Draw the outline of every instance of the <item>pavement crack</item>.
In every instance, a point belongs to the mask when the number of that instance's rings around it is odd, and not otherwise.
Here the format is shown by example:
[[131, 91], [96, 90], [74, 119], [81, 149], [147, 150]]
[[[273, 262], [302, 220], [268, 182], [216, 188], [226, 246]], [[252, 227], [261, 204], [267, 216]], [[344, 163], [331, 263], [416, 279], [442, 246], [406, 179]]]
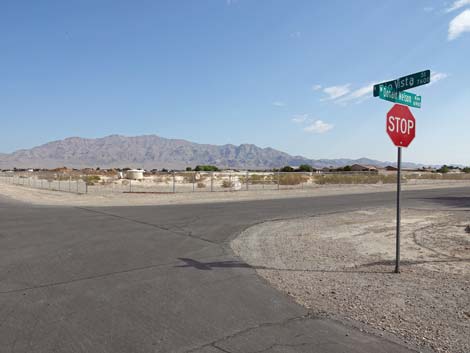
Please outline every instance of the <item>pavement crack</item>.
[[[203, 237], [199, 237], [194, 235], [190, 232], [185, 231], [182, 227], [187, 226], [185, 225], [181, 226], [175, 225], [174, 228], [178, 228], [179, 230], [172, 229], [171, 227], [165, 226], [143, 221], [141, 221], [131, 218], [114, 214], [108, 212], [91, 209], [84, 207], [75, 207], [75, 208], [93, 213], [116, 218], [143, 225], [152, 227], [169, 232], [176, 235], [189, 237], [198, 240], [209, 243], [215, 245], [220, 245], [218, 242], [207, 239]], [[189, 221], [188, 226], [191, 222], [193, 221]]]
[[218, 346], [218, 345], [214, 343], [214, 344], [209, 345], [220, 351], [226, 353], [232, 353], [231, 351], [224, 349], [223, 348]]
[[77, 278], [65, 281], [60, 281], [43, 284], [34, 286], [26, 287], [5, 291], [0, 291], [0, 294], [6, 294], [44, 288], [70, 284], [72, 283], [103, 278], [121, 274], [128, 273], [145, 270], [153, 268], [164, 267], [178, 264], [179, 262], [174, 261], [166, 263], [150, 265], [146, 266], [132, 268], [119, 271], [110, 272], [96, 275]]
[[[163, 267], [169, 267], [171, 266], [175, 268], [181, 267], [181, 261], [179, 258], [177, 261], [173, 261], [165, 263], [155, 264], [150, 265], [131, 268], [118, 271], [109, 272], [95, 275], [77, 278], [65, 281], [52, 282], [34, 286], [26, 287], [4, 291], [0, 291], [0, 295], [20, 292], [52, 287], [74, 283], [84, 281], [104, 278], [113, 276], [121, 274], [143, 271], [150, 269], [158, 268]], [[211, 257], [200, 259], [200, 261], [205, 261], [217, 259], [220, 257], [215, 255], [215, 257]], [[234, 278], [238, 276], [233, 276]]]
[[[246, 328], [233, 333], [196, 347], [190, 349], [185, 351], [185, 353], [197, 352], [200, 349], [212, 346], [218, 349], [221, 349], [220, 344], [221, 342], [229, 340], [237, 337], [257, 329], [266, 327], [281, 326], [281, 327], [287, 325], [287, 324], [298, 320], [302, 320], [317, 319], [317, 317], [311, 313], [307, 313], [307, 314], [299, 316], [287, 318], [287, 319], [277, 322], [269, 322], [261, 323], [257, 325]], [[222, 350], [225, 352], [231, 352]]]

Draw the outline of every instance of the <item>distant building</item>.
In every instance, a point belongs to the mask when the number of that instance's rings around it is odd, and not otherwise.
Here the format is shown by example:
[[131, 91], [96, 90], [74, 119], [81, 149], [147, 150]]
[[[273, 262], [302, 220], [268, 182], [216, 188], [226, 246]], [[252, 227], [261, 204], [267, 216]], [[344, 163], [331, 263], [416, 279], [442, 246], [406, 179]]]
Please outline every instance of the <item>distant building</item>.
[[397, 171], [397, 168], [393, 166], [386, 166], [385, 169], [387, 171]]
[[144, 178], [144, 170], [142, 169], [131, 169], [126, 172], [126, 178], [129, 179], [136, 180], [140, 180]]
[[369, 165], [365, 165], [355, 164], [351, 166], [351, 171], [360, 172], [376, 172], [378, 171], [377, 167]]

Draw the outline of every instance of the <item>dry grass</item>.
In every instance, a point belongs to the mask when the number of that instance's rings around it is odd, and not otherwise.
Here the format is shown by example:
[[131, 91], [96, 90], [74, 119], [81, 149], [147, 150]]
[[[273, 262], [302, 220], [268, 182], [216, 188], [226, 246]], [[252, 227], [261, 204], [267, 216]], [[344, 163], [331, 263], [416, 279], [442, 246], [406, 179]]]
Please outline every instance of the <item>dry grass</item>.
[[443, 174], [439, 173], [412, 173], [414, 174], [410, 174], [406, 175], [406, 178], [411, 179], [433, 180], [470, 180], [470, 173], [458, 173], [460, 174], [454, 173]]
[[310, 180], [310, 177], [302, 174], [292, 173], [288, 174], [280, 174], [279, 177], [279, 184], [282, 185], [298, 185], [306, 182]]
[[342, 174], [337, 174], [333, 175], [321, 175], [315, 176], [315, 183], [320, 185], [329, 184], [378, 184], [380, 183], [385, 184], [396, 183], [396, 175], [384, 175], [376, 174], [364, 175]]
[[269, 175], [251, 174], [249, 177], [249, 182], [254, 185], [261, 184], [267, 184], [272, 183], [274, 179], [274, 175], [270, 174]]

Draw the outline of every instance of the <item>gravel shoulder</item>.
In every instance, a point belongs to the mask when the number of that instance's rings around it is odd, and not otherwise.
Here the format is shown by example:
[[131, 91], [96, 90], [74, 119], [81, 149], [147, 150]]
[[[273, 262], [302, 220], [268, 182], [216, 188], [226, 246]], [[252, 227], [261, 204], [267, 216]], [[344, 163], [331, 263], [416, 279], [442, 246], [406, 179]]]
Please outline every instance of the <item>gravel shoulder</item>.
[[394, 274], [395, 228], [395, 209], [378, 209], [370, 209], [291, 220], [267, 222], [249, 228], [232, 242], [232, 247], [236, 254], [257, 270], [258, 274], [316, 314], [363, 326], [370, 332], [381, 335], [392, 335], [404, 342], [437, 352], [470, 352], [470, 236], [464, 229], [470, 222], [470, 210], [439, 211], [403, 209], [402, 258], [402, 274]]
[[[376, 192], [387, 192], [394, 191], [396, 187], [394, 184], [339, 185], [320, 185], [313, 188], [303, 189], [291, 189], [285, 188], [281, 190], [260, 190], [225, 192], [197, 192], [157, 194], [145, 193], [118, 193], [96, 194], [78, 194], [33, 188], [16, 185], [0, 183], [0, 194], [14, 200], [35, 205], [99, 207], [103, 206], [132, 206], [209, 203], [222, 202], [233, 202], [255, 200], [264, 200], [290, 198], [337, 195], [346, 194], [356, 194]], [[427, 181], [420, 184], [405, 184], [402, 190], [419, 190], [470, 186], [470, 181], [452, 181], [448, 182], [436, 181], [431, 182]]]

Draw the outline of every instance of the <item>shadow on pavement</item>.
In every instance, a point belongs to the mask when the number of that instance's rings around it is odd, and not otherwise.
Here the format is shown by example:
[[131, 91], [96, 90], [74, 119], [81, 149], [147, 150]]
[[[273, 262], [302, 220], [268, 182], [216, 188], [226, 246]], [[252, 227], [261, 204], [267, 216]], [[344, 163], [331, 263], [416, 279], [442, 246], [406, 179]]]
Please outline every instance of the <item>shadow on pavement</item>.
[[184, 265], [178, 265], [174, 267], [187, 268], [194, 268], [200, 270], [212, 270], [218, 268], [246, 268], [258, 270], [271, 270], [293, 272], [332, 273], [365, 273], [363, 274], [380, 273], [385, 274], [393, 272], [394, 261], [391, 267], [390, 271], [373, 271], [356, 269], [356, 268], [340, 270], [318, 269], [299, 269], [277, 268], [270, 267], [264, 266], [252, 266], [246, 263], [239, 261], [234, 260], [226, 261], [207, 262], [203, 262], [188, 258], [177, 258], [185, 263]]
[[435, 203], [446, 206], [450, 207], [463, 208], [470, 208], [470, 197], [433, 197], [429, 198], [420, 198], [416, 200], [422, 200]]
[[[470, 258], [458, 258], [452, 257], [448, 259], [436, 260], [418, 260], [414, 261], [408, 260], [402, 260], [400, 261], [400, 265], [405, 266], [409, 266], [430, 263], [440, 263], [463, 262], [470, 262]], [[383, 260], [385, 261], [381, 261], [373, 262], [361, 265], [362, 267], [385, 266], [394, 266], [395, 264], [395, 260]]]

